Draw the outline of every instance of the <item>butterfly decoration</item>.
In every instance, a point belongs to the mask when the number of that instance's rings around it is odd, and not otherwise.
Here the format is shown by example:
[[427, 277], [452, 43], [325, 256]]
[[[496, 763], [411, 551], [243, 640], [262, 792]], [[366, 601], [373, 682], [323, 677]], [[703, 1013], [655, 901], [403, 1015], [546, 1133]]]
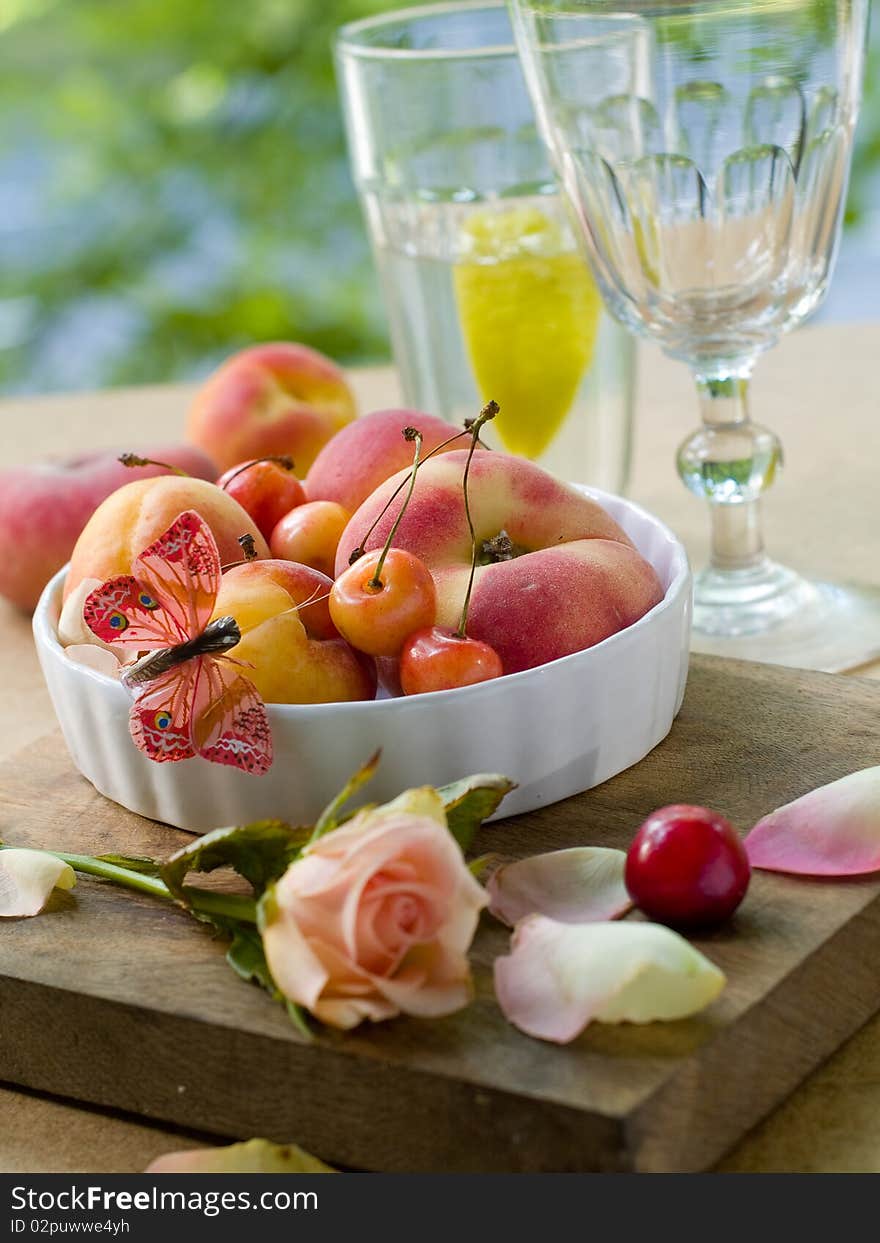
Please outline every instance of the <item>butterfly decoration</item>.
[[155, 762], [174, 762], [198, 756], [255, 774], [265, 774], [272, 762], [272, 735], [265, 706], [254, 685], [240, 672], [241, 664], [222, 654], [237, 644], [242, 636], [234, 617], [211, 619], [221, 580], [220, 555], [209, 527], [195, 511], [186, 511], [134, 561], [131, 574], [108, 580], [89, 594], [82, 609], [85, 624], [99, 639], [147, 653], [133, 664], [124, 667], [121, 679], [134, 696], [129, 719], [131, 736], [139, 749]]

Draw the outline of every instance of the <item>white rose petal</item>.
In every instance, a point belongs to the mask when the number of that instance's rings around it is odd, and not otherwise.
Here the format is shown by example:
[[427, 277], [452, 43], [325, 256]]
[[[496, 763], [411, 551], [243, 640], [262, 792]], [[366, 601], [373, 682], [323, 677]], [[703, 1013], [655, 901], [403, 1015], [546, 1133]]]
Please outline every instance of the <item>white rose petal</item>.
[[114, 679], [119, 677], [121, 665], [115, 653], [96, 644], [76, 643], [65, 648], [65, 654], [68, 659]]
[[625, 852], [616, 849], [597, 847], [578, 847], [535, 855], [501, 867], [492, 875], [487, 885], [490, 913], [511, 927], [528, 915], [536, 913], [564, 923], [585, 923], [613, 919], [627, 911], [633, 905], [624, 884]]
[[84, 578], [68, 597], [63, 606], [58, 625], [58, 637], [62, 645], [66, 647], [75, 644], [91, 644], [106, 647], [87, 627], [83, 618], [83, 608], [88, 595], [101, 585], [102, 580], [94, 578]]
[[252, 1139], [248, 1141], [218, 1148], [187, 1150], [163, 1155], [155, 1159], [147, 1168], [146, 1173], [153, 1174], [180, 1173], [196, 1174], [215, 1173], [309, 1174], [337, 1172], [295, 1144], [279, 1145], [263, 1139]]
[[529, 1035], [563, 1044], [575, 1038], [591, 1021], [644, 1023], [684, 1018], [704, 1008], [721, 992], [726, 979], [721, 971], [685, 939], [665, 926], [637, 921], [577, 925], [561, 923], [536, 914], [522, 921], [514, 931], [510, 954], [495, 960], [495, 990], [501, 1009], [510, 1022]]
[[16, 848], [0, 849], [0, 917], [27, 917], [37, 915], [46, 904], [54, 888], [69, 889], [74, 886], [76, 879], [73, 869], [55, 856], [42, 851]]

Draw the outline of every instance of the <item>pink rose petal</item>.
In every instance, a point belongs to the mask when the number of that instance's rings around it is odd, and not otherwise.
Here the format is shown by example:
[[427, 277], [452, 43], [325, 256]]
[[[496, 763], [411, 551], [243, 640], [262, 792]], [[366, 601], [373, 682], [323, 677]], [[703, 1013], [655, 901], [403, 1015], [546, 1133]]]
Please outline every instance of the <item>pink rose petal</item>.
[[0, 917], [29, 917], [37, 915], [47, 903], [54, 888], [69, 889], [75, 885], [75, 873], [69, 865], [53, 855], [43, 851], [14, 848], [0, 849]]
[[751, 866], [759, 869], [817, 876], [843, 876], [870, 873], [880, 870], [880, 766], [858, 771], [814, 790], [774, 811], [759, 821], [744, 840]]
[[489, 911], [498, 919], [512, 927], [527, 915], [537, 913], [564, 923], [587, 923], [614, 919], [633, 906], [624, 882], [625, 851], [599, 847], [577, 847], [536, 855], [499, 868], [488, 881]]
[[349, 1029], [366, 1019], [377, 1022], [402, 1013], [430, 1017], [451, 1013], [467, 1003], [472, 993], [468, 952], [487, 893], [469, 872], [460, 849], [447, 827], [443, 805], [435, 791], [411, 791], [388, 806], [358, 813], [350, 822], [318, 839], [287, 870], [275, 886], [260, 923], [269, 970], [282, 993], [328, 1025]]
[[642, 1023], [683, 1018], [703, 1008], [717, 996], [726, 981], [721, 971], [683, 938], [665, 926], [638, 921], [565, 924], [534, 914], [518, 924], [512, 938], [510, 955], [496, 959], [494, 966], [496, 997], [506, 1018], [526, 1034], [562, 1044], [573, 1040], [591, 1021]]

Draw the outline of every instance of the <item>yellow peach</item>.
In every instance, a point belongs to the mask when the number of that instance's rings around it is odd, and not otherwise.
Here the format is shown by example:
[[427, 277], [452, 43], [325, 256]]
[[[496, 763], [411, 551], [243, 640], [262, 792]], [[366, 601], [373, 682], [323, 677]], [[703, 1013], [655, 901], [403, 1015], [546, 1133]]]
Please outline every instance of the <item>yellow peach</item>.
[[99, 505], [81, 533], [74, 548], [65, 588], [65, 599], [85, 577], [104, 580], [130, 572], [134, 559], [168, 528], [181, 513], [188, 510], [196, 511], [210, 528], [217, 543], [222, 565], [242, 559], [242, 551], [238, 541], [244, 533], [253, 536], [257, 557], [269, 557], [268, 546], [251, 518], [237, 502], [214, 484], [199, 479], [176, 476], [165, 476], [130, 483], [120, 488]]
[[214, 616], [233, 615], [242, 631], [242, 639], [228, 654], [245, 665], [244, 673], [254, 682], [265, 703], [326, 703], [373, 699], [376, 689], [375, 663], [355, 652], [339, 635], [331, 620], [326, 599], [333, 582], [311, 567], [280, 560], [265, 560], [234, 567], [224, 574]]

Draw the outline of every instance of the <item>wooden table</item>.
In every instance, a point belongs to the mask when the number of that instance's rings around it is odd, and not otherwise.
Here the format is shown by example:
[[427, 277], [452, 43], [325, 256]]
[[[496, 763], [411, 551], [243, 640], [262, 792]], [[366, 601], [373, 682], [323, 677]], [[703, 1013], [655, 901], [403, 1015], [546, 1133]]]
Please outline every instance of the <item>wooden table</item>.
[[[774, 556], [813, 574], [880, 585], [880, 487], [880, 402], [875, 379], [880, 347], [880, 324], [806, 329], [789, 338], [761, 362], [754, 394], [755, 417], [779, 432], [787, 453], [787, 471], [773, 490], [767, 508], [767, 539]], [[721, 1168], [732, 1171], [880, 1171], [880, 1016], [858, 1034], [725, 1160]], [[137, 1172], [162, 1151], [195, 1144], [198, 1137], [0, 1087], [0, 1172]], [[178, 436], [192, 389], [180, 386], [0, 402], [0, 463], [5, 465], [41, 456]], [[633, 497], [659, 514], [681, 534], [697, 564], [707, 551], [704, 505], [688, 495], [674, 473], [672, 451], [696, 423], [696, 407], [686, 370], [647, 347], [641, 353]], [[28, 621], [0, 602], [1, 758], [52, 730], [56, 724], [32, 649]], [[393, 372], [378, 368], [353, 375], [363, 410], [392, 405], [398, 398]], [[862, 672], [880, 677], [880, 663]]]

